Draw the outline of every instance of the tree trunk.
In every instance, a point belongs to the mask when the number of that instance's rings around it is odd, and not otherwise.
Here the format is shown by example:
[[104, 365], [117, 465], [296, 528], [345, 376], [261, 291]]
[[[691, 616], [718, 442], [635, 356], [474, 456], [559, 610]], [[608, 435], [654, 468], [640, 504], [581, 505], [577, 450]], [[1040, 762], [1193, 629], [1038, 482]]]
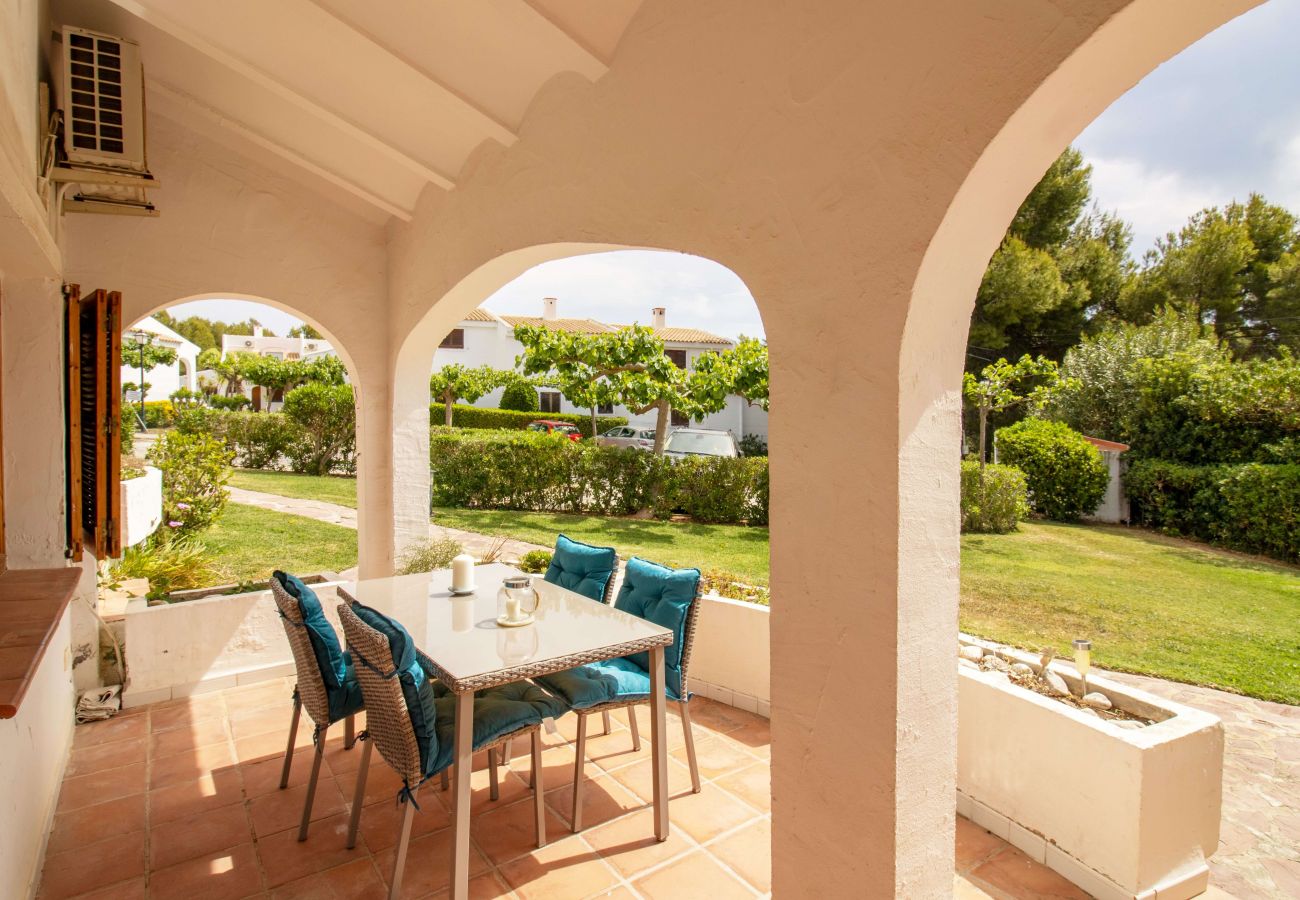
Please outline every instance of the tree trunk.
[[445, 392], [443, 396], [444, 408], [444, 421], [446, 427], [452, 427], [453, 423], [453, 409], [454, 397]]
[[591, 438], [594, 440], [597, 434], [597, 410], [594, 404], [590, 409], [591, 424], [592, 428]]
[[982, 405], [979, 410], [980, 414], [979, 427], [979, 457], [981, 476], [982, 480], [986, 462], [986, 436], [988, 412], [988, 407]]
[[668, 427], [671, 415], [671, 406], [667, 400], [660, 400], [655, 405], [657, 409], [657, 416], [655, 438], [653, 452], [656, 456], [662, 456], [664, 452]]

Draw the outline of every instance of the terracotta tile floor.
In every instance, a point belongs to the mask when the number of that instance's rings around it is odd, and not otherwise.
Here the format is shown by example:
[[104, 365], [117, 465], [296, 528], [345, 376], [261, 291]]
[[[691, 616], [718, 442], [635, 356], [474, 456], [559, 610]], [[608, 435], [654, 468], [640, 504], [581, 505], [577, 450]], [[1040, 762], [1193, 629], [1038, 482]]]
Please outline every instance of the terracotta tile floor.
[[[279, 680], [124, 712], [113, 720], [79, 727], [49, 843], [40, 897], [155, 898], [383, 898], [397, 835], [396, 780], [378, 757], [374, 757], [357, 848], [344, 848], [348, 812], [360, 748], [343, 751], [341, 727], [329, 736], [308, 842], [294, 839], [312, 753], [309, 727], [301, 727], [289, 789], [277, 787], [290, 709], [290, 682]], [[770, 891], [769, 739], [766, 720], [698, 697], [692, 703], [704, 792], [692, 796], [678, 718], [669, 714], [672, 835], [664, 844], [653, 841], [648, 805], [651, 780], [648, 741], [633, 754], [625, 714], [616, 714], [613, 735], [590, 737], [582, 835], [567, 833], [572, 788], [574, 716], [559, 720], [559, 734], [547, 735], [543, 757], [551, 843], [540, 852], [534, 848], [527, 748], [517, 748], [496, 803], [489, 800], [485, 770], [473, 774], [473, 897], [540, 898], [625, 897], [722, 898], [762, 896]], [[984, 830], [959, 818], [954, 892], [961, 897], [1081, 897], [1076, 888]], [[406, 897], [432, 897], [447, 893], [448, 796], [432, 785], [422, 790], [404, 883]], [[648, 710], [638, 709], [643, 736], [649, 734]]]

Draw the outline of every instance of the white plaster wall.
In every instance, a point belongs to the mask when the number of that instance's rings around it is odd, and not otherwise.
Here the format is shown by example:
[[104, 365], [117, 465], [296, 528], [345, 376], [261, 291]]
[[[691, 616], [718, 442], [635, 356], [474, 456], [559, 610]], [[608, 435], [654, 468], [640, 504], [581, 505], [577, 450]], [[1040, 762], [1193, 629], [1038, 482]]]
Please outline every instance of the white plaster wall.
[[[125, 618], [125, 646], [130, 676], [123, 705], [136, 706], [292, 673], [292, 654], [269, 589], [243, 594], [211, 597], [150, 607], [142, 597], [129, 603]], [[337, 594], [333, 583], [312, 586], [332, 620]]]
[[125, 320], [135, 321], [155, 310], [185, 300], [214, 296], [270, 303], [306, 320], [324, 334], [346, 364], [357, 396], [359, 447], [359, 563], [362, 574], [387, 574], [392, 566], [390, 418], [385, 229], [347, 211], [272, 168], [230, 149], [228, 134], [191, 131], [160, 115], [149, 115], [149, 165], [167, 191], [155, 198], [162, 215], [156, 219], [98, 216], [71, 217], [67, 224], [70, 281], [122, 290]]
[[68, 648], [71, 637], [72, 610], [66, 610], [15, 718], [0, 721], [0, 897], [17, 899], [34, 896], [42, 867], [47, 834], [52, 821], [73, 736], [74, 693]]
[[702, 597], [691, 661], [690, 678], [755, 699], [764, 706], [750, 711], [763, 711], [771, 702], [770, 641], [770, 608], [712, 595]]

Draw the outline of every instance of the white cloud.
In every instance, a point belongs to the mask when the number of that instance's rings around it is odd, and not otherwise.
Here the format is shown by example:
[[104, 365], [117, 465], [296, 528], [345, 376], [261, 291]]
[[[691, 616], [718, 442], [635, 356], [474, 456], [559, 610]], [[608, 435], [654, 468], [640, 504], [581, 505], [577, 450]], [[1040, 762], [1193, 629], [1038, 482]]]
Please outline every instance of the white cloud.
[[1231, 199], [1222, 189], [1215, 185], [1194, 180], [1179, 172], [1154, 166], [1135, 158], [1088, 157], [1093, 169], [1092, 182], [1094, 199], [1101, 209], [1115, 212], [1132, 226], [1134, 231], [1134, 253], [1138, 256], [1151, 245], [1156, 237], [1181, 227], [1192, 214], [1206, 207], [1221, 204]]

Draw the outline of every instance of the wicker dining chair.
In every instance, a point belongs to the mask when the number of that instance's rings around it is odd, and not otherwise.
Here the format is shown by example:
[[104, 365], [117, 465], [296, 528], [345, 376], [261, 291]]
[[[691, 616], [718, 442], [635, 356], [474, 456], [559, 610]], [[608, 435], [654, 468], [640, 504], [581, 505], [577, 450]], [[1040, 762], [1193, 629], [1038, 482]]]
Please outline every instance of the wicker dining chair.
[[[619, 558], [615, 548], [592, 545], [572, 539], [561, 533], [557, 538], [551, 561], [543, 577], [546, 582], [555, 583], [609, 606], [613, 603], [615, 587], [619, 569]], [[612, 726], [609, 710], [603, 713], [603, 734], [611, 734]]]
[[[588, 717], [597, 712], [606, 717], [614, 710], [628, 708], [628, 718], [634, 752], [641, 749], [639, 726], [633, 707], [649, 703], [649, 675], [635, 670], [643, 668], [631, 658], [588, 664], [568, 671], [537, 677], [535, 681], [567, 704], [578, 717], [576, 743], [572, 822], [573, 832], [581, 831], [583, 776], [586, 747]], [[692, 597], [687, 606], [680, 636], [679, 682], [675, 697], [669, 684], [670, 701], [677, 703], [682, 721], [693, 793], [700, 793], [701, 786], [689, 709], [689, 669], [700, 605], [698, 570], [677, 570], [684, 573], [694, 572], [696, 577]], [[637, 577], [630, 572], [631, 567], [648, 565], [665, 572], [674, 571], [634, 557], [625, 573], [625, 587], [629, 577]], [[602, 689], [614, 696], [592, 703], [592, 696], [599, 696]], [[611, 671], [612, 666], [622, 666], [620, 673]], [[619, 681], [620, 688], [610, 689], [614, 681]]]
[[[436, 732], [423, 762], [416, 733], [399, 678], [398, 664], [388, 637], [361, 619], [348, 602], [341, 602], [337, 610], [353, 657], [367, 709], [367, 728], [359, 737], [363, 745], [350, 818], [346, 847], [354, 848], [363, 805], [372, 745], [404, 782], [398, 799], [405, 805], [390, 888], [389, 898], [399, 897], [416, 804], [416, 795], [424, 782], [440, 774], [444, 791], [447, 787], [447, 772], [453, 757], [451, 717], [455, 698], [445, 693], [436, 701], [437, 719]], [[487, 736], [472, 749], [489, 751], [490, 799], [498, 799], [497, 752], [511, 738], [531, 737], [532, 788], [534, 795], [536, 843], [539, 849], [547, 844], [540, 731], [542, 717], [540, 712], [532, 721], [507, 733]], [[518, 683], [476, 693], [476, 708], [480, 698], [505, 688], [523, 686], [550, 705], [554, 700], [532, 685]], [[421, 669], [431, 678], [433, 667], [427, 656], [415, 651]], [[560, 711], [556, 705], [549, 706], [548, 714]]]
[[[310, 637], [308, 625], [303, 618], [299, 600], [288, 592], [281, 580], [282, 573], [277, 573], [270, 580], [272, 594], [293, 655], [297, 677], [292, 697], [293, 707], [285, 755], [279, 787], [284, 790], [288, 786], [301, 712], [305, 708], [314, 725], [313, 733], [314, 755], [298, 836], [299, 842], [307, 838], [315, 795], [329, 727], [339, 719], [331, 713], [330, 692]], [[351, 749], [355, 741], [354, 714], [363, 707], [355, 699], [344, 702], [345, 749]]]

